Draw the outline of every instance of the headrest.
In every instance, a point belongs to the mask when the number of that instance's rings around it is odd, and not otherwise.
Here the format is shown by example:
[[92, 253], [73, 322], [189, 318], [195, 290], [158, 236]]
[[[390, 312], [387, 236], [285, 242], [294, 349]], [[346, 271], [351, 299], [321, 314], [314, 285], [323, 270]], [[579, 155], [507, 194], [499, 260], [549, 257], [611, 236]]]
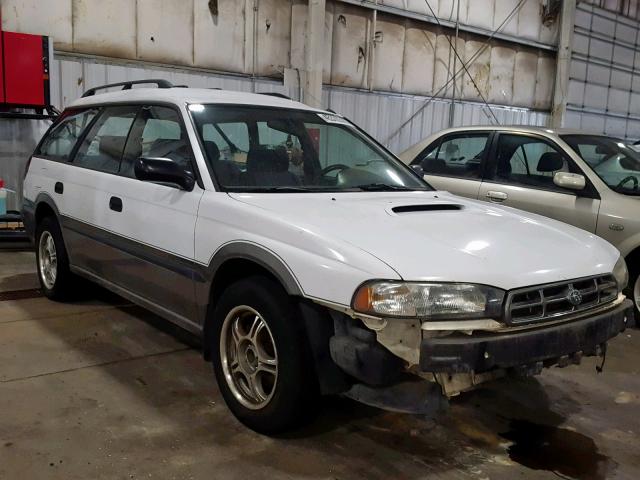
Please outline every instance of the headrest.
[[289, 163], [286, 150], [282, 147], [268, 148], [264, 146], [260, 146], [251, 149], [248, 154], [247, 159], [247, 172], [283, 172], [288, 171]]
[[211, 162], [215, 162], [219, 160], [220, 156], [220, 152], [219, 148], [215, 142], [211, 141], [203, 141], [205, 152], [207, 156]]
[[100, 154], [116, 158], [120, 158], [124, 149], [126, 137], [120, 136], [105, 135], [99, 138], [99, 150]]
[[564, 165], [564, 160], [561, 154], [557, 152], [545, 152], [539, 159], [537, 167], [537, 171], [542, 172], [555, 172], [562, 169]]

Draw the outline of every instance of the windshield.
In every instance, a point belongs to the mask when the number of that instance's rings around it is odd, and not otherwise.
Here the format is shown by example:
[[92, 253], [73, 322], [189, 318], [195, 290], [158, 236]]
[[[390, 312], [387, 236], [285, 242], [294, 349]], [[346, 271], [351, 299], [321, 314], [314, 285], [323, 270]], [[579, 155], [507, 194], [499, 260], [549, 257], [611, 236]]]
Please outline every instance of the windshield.
[[577, 153], [610, 188], [617, 192], [628, 195], [640, 195], [640, 154], [623, 143], [621, 140], [609, 137], [584, 135], [563, 135], [562, 139]]
[[432, 190], [429, 186], [414, 172], [366, 137], [347, 121], [338, 115], [276, 108], [215, 105], [190, 105], [189, 109], [194, 120], [208, 162], [220, 186], [227, 191], [295, 192], [300, 191], [367, 191]]

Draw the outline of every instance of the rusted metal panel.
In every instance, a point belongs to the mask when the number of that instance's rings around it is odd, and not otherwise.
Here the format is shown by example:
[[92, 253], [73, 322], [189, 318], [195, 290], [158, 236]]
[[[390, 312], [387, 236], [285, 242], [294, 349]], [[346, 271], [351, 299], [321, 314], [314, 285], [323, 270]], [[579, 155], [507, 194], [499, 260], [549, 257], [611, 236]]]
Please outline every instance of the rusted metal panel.
[[491, 103], [509, 105], [513, 104], [514, 74], [516, 52], [513, 48], [497, 47], [492, 47], [491, 52], [490, 63], [489, 92], [487, 100]]
[[429, 94], [433, 93], [433, 86], [435, 59], [436, 33], [432, 31], [424, 29], [418, 24], [412, 23], [408, 23], [406, 28], [405, 39], [404, 59], [403, 64], [404, 69], [403, 80], [403, 92], [413, 94]]
[[405, 20], [390, 16], [378, 15], [375, 34], [378, 40], [374, 49], [375, 60], [374, 65], [373, 88], [388, 91], [402, 91], [404, 69], [403, 65], [405, 42]]
[[73, 51], [119, 58], [136, 58], [136, 3], [129, 0], [73, 0]]
[[535, 96], [533, 107], [539, 109], [548, 110], [551, 106], [551, 101], [555, 76], [555, 59], [550, 57], [540, 56], [538, 59]]
[[[481, 101], [483, 95], [486, 100], [488, 93], [490, 71], [491, 51], [491, 47], [483, 48], [486, 44], [478, 40], [466, 41], [465, 50], [465, 59], [477, 58], [468, 67], [468, 74], [464, 73], [463, 88], [464, 98], [472, 100]], [[478, 88], [482, 95], [478, 92]]]
[[179, 65], [193, 65], [193, 50], [194, 46], [193, 29], [193, 0], [137, 0], [137, 58], [142, 60]]
[[291, 2], [282, 0], [260, 0], [258, 7], [257, 36], [257, 74], [266, 75], [283, 75], [284, 68], [289, 66], [291, 38]]
[[61, 50], [72, 50], [72, 0], [2, 0], [0, 4], [2, 19], [2, 29], [10, 31], [42, 35], [47, 35], [53, 38], [54, 48]]
[[538, 54], [532, 51], [518, 51], [515, 56], [515, 66], [513, 84], [514, 84], [512, 104], [516, 106], [529, 106], [534, 104], [538, 59]]
[[245, 1], [229, 0], [219, 0], [212, 2], [208, 0], [194, 0], [194, 64], [206, 68], [216, 69], [233, 72], [243, 72], [245, 64]]
[[331, 68], [331, 84], [338, 85], [365, 88], [367, 76], [367, 35], [369, 21], [368, 12], [352, 6], [336, 3], [334, 7], [333, 37], [332, 42], [333, 48]]

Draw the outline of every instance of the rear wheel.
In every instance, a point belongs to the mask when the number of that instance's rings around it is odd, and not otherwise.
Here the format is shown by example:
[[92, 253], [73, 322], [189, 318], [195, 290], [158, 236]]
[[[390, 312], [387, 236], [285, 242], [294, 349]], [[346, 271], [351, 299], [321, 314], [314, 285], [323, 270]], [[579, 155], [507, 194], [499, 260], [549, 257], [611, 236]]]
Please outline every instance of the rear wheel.
[[45, 217], [38, 225], [36, 231], [36, 255], [38, 276], [42, 291], [49, 299], [60, 300], [68, 299], [74, 290], [74, 277], [69, 268], [69, 261], [59, 225], [56, 219], [52, 217]]
[[214, 310], [214, 330], [212, 350], [212, 362], [221, 392], [229, 408], [239, 420], [250, 428], [262, 433], [272, 434], [291, 429], [312, 415], [317, 390], [313, 366], [310, 362], [301, 320], [294, 303], [278, 283], [266, 277], [254, 276], [231, 284], [222, 294]]

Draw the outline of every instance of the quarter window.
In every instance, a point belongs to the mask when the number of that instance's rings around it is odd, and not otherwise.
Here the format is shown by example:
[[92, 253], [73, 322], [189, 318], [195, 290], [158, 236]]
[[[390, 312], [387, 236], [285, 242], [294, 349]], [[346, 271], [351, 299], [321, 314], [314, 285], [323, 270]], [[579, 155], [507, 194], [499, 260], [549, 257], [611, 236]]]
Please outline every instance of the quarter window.
[[568, 161], [566, 156], [562, 154], [560, 150], [550, 143], [539, 138], [522, 135], [501, 134], [498, 141], [495, 176], [497, 180], [523, 186], [564, 191], [564, 189], [556, 186], [553, 181], [554, 174], [559, 171], [577, 173], [575, 167]]
[[427, 148], [421, 155], [418, 161], [426, 174], [473, 179], [480, 179], [482, 174], [481, 167], [483, 156], [488, 143], [489, 132], [474, 134], [464, 134], [444, 137], [441, 141]]
[[62, 160], [67, 160], [80, 136], [99, 111], [96, 109], [82, 111], [72, 111], [62, 119], [60, 123], [54, 127], [42, 143], [37, 151], [37, 155], [53, 159]]
[[128, 106], [106, 107], [103, 112], [84, 139], [73, 161], [76, 165], [108, 173], [114, 173], [118, 172], [122, 155], [129, 130], [135, 118], [138, 108]]

